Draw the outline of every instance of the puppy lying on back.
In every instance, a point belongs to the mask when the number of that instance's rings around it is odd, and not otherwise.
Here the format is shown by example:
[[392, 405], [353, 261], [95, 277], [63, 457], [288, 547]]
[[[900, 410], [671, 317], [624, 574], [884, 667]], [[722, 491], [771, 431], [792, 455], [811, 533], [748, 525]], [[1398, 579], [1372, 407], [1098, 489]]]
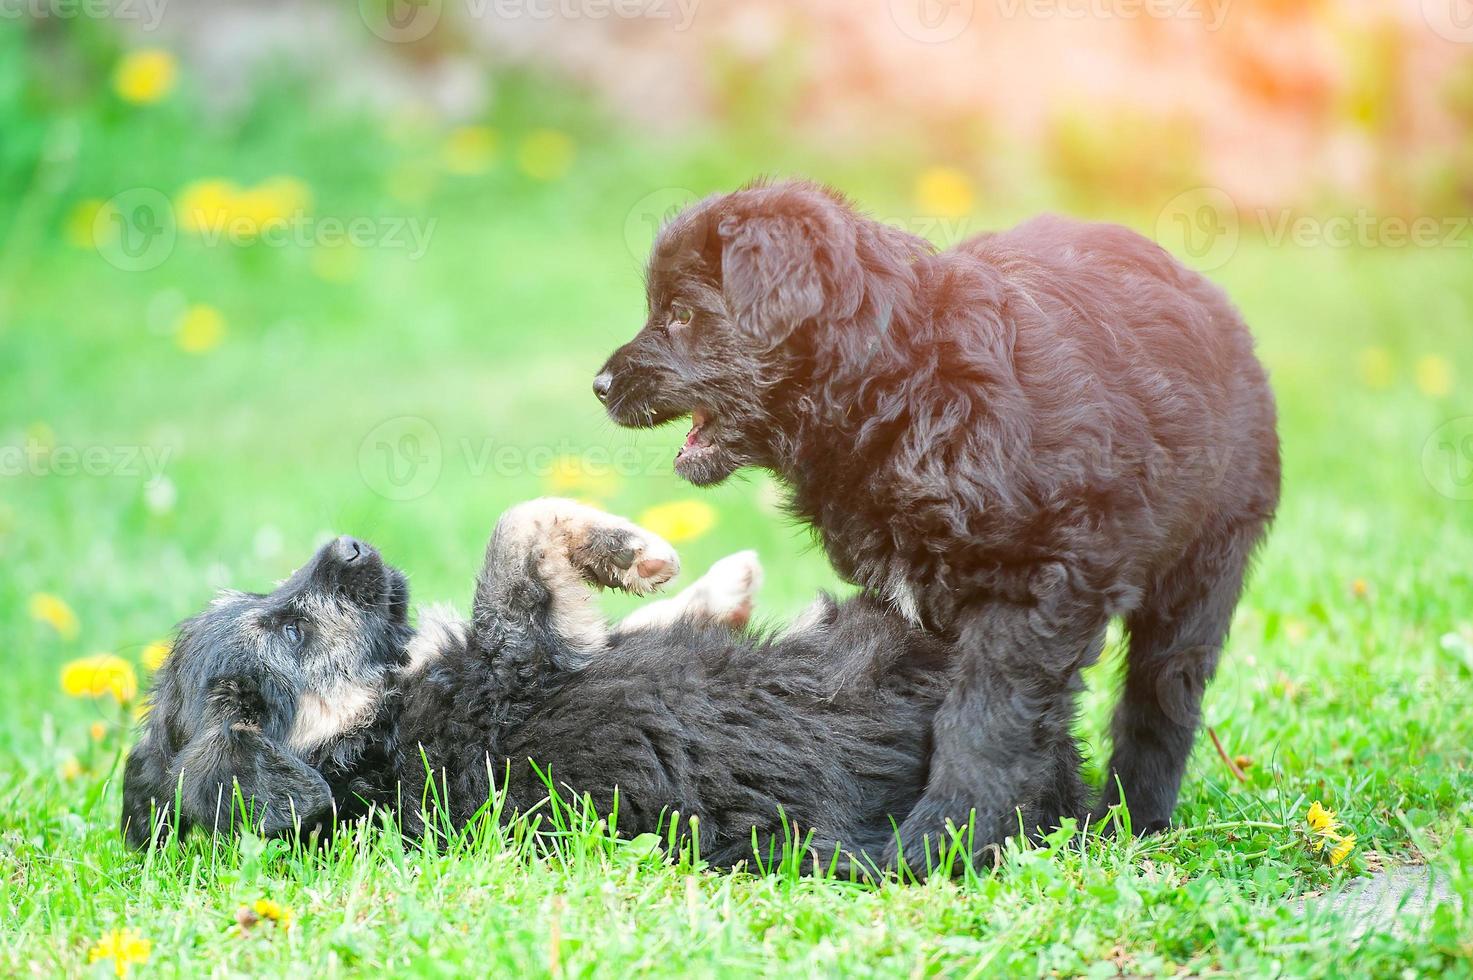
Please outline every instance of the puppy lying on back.
[[648, 594], [677, 574], [678, 556], [653, 533], [569, 500], [537, 500], [504, 514], [488, 546], [469, 622], [429, 613], [417, 632], [407, 625], [408, 584], [371, 547], [338, 538], [270, 595], [226, 594], [181, 628], [125, 774], [123, 830], [139, 847], [175, 825], [227, 832], [243, 808], [267, 834], [318, 827], [363, 814], [371, 804], [396, 809], [409, 833], [422, 828], [427, 759], [435, 777], [435, 799], [457, 826], [468, 822], [496, 790], [506, 793], [505, 813], [528, 809], [546, 795], [533, 761], [562, 788], [588, 795], [607, 814], [618, 797], [617, 827], [626, 836], [656, 830], [666, 811], [699, 817], [700, 852], [716, 866], [751, 857], [754, 837], [764, 858], [787, 824], [811, 832], [819, 854], [878, 855], [925, 788], [930, 721], [946, 690], [945, 649], [869, 599], [821, 600], [785, 633], [765, 640], [742, 633], [759, 571], [751, 554], [732, 556], [675, 598], [645, 607], [613, 628], [598, 613], [589, 584]]

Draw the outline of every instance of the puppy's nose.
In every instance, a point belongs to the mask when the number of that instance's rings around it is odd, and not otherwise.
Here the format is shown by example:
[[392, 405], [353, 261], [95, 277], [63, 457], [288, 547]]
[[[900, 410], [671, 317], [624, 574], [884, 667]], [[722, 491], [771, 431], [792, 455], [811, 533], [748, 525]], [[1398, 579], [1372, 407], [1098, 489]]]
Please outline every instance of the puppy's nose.
[[350, 536], [340, 536], [333, 543], [333, 555], [339, 561], [345, 564], [350, 564], [358, 560], [368, 552], [368, 547], [362, 542]]
[[613, 378], [610, 372], [604, 371], [596, 376], [593, 383], [593, 391], [601, 403], [607, 401], [612, 385]]

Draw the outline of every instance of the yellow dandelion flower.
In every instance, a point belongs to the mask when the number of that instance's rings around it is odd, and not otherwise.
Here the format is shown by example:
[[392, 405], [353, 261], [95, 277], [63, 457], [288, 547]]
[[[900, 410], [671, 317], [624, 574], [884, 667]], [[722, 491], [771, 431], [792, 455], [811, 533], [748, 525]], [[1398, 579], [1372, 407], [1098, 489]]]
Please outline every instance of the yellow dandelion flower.
[[708, 532], [716, 522], [717, 514], [710, 505], [698, 500], [686, 500], [666, 503], [649, 508], [640, 515], [638, 523], [658, 535], [673, 543], [692, 540]]
[[617, 488], [618, 478], [610, 466], [591, 463], [580, 456], [570, 454], [558, 457], [550, 467], [544, 481], [549, 493], [561, 496], [578, 496], [595, 500], [610, 496]]
[[108, 727], [106, 723], [100, 720], [92, 723], [89, 727], [89, 732], [90, 738], [94, 741], [101, 741], [106, 738], [108, 731]]
[[72, 661], [64, 666], [61, 673], [61, 687], [66, 694], [72, 697], [84, 697], [99, 698], [110, 694], [118, 703], [130, 703], [136, 698], [138, 691], [138, 681], [133, 666], [127, 661], [111, 653], [100, 653]]
[[217, 308], [204, 304], [196, 304], [187, 308], [176, 325], [176, 342], [183, 351], [194, 354], [205, 353], [217, 347], [223, 340], [226, 330], [224, 317]]
[[193, 182], [185, 186], [176, 197], [174, 203], [176, 224], [186, 232], [197, 234], [222, 234], [227, 230], [242, 190], [232, 182], [221, 179], [206, 179]]
[[132, 965], [148, 963], [151, 955], [152, 942], [131, 929], [116, 929], [104, 934], [89, 951], [88, 962], [93, 964], [106, 960], [112, 960], [117, 978], [122, 978], [127, 976]]
[[1346, 860], [1356, 847], [1357, 840], [1355, 834], [1348, 834], [1339, 840], [1338, 844], [1331, 850], [1329, 856], [1332, 866], [1338, 866]]
[[1395, 380], [1395, 366], [1393, 358], [1389, 351], [1381, 347], [1371, 347], [1362, 350], [1358, 356], [1358, 366], [1361, 379], [1370, 388], [1380, 390], [1389, 388]]
[[143, 666], [151, 673], [161, 668], [171, 651], [171, 646], [163, 642], [153, 642], [144, 647], [140, 658]]
[[311, 191], [305, 183], [293, 177], [274, 177], [237, 194], [232, 203], [232, 227], [250, 236], [259, 236], [270, 225], [288, 222], [294, 216], [306, 212], [311, 202]]
[[1332, 829], [1337, 825], [1335, 812], [1324, 807], [1319, 800], [1315, 800], [1309, 808], [1306, 818], [1311, 829], [1317, 832], [1322, 832], [1328, 829]]
[[576, 155], [576, 146], [571, 136], [561, 131], [550, 129], [537, 129], [525, 136], [520, 143], [517, 153], [518, 165], [525, 174], [538, 181], [553, 181], [561, 178], [570, 170]]
[[1446, 358], [1434, 354], [1420, 359], [1415, 366], [1414, 377], [1417, 388], [1425, 395], [1435, 398], [1446, 398], [1453, 390], [1454, 377], [1453, 366]]
[[72, 781], [77, 779], [82, 776], [84, 771], [79, 761], [74, 757], [69, 757], [63, 761], [59, 769], [59, 775], [62, 780], [67, 781]]
[[128, 52], [118, 64], [113, 80], [115, 90], [122, 99], [135, 104], [151, 104], [163, 99], [174, 87], [177, 75], [177, 64], [172, 54], [165, 50], [154, 48], [148, 48]]
[[487, 172], [496, 156], [498, 140], [496, 132], [488, 126], [469, 125], [455, 128], [447, 137], [441, 149], [442, 162], [445, 169], [452, 173], [465, 176], [471, 176]]
[[971, 179], [958, 168], [943, 166], [935, 166], [922, 171], [915, 183], [914, 197], [918, 208], [926, 214], [942, 217], [954, 218], [970, 213], [974, 206], [975, 194]]
[[1369, 597], [1370, 591], [1369, 585], [1365, 579], [1357, 578], [1351, 584], [1351, 592], [1354, 597], [1358, 599], [1365, 599]]
[[79, 623], [75, 614], [65, 601], [51, 593], [36, 593], [29, 598], [29, 611], [33, 619], [47, 624], [63, 638], [69, 640], [75, 639], [79, 633]]
[[[64, 235], [68, 243], [75, 247], [83, 249], [93, 249], [99, 245], [98, 234], [99, 218], [106, 212], [112, 211], [111, 206], [99, 199], [85, 199], [76, 203], [67, 215], [64, 226]], [[104, 222], [101, 227], [106, 230], [111, 229], [112, 225]]]
[[252, 910], [260, 920], [273, 922], [284, 929], [290, 929], [294, 919], [294, 913], [292, 909], [271, 899], [263, 898], [253, 903]]

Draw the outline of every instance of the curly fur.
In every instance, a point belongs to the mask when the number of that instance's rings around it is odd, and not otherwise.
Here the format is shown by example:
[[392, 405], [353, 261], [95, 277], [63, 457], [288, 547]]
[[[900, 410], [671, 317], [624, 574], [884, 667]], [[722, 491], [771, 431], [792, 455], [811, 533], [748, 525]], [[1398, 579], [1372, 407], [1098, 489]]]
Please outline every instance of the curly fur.
[[[947, 647], [863, 597], [839, 604], [825, 597], [785, 633], [767, 639], [722, 625], [744, 621], [760, 570], [751, 554], [734, 555], [656, 613], [613, 629], [569, 608], [592, 584], [647, 592], [677, 564], [673, 551], [644, 529], [569, 501], [542, 500], [505, 514], [489, 544], [468, 623], [439, 607], [428, 611], [417, 634], [404, 625], [405, 579], [364, 543], [340, 538], [270, 595], [232, 595], [184, 624], [127, 767], [123, 830], [139, 846], [176, 825], [226, 832], [236, 827], [232, 798], [239, 792], [252, 823], [269, 833], [309, 830], [362, 814], [370, 804], [398, 811], [406, 831], [415, 835], [440, 814], [465, 826], [495, 793], [504, 793], [506, 814], [529, 810], [547, 795], [539, 768], [560, 788], [595, 801], [625, 835], [654, 831], [676, 810], [708, 861], [722, 867], [755, 856], [768, 860], [791, 834], [807, 835], [822, 861], [871, 869], [925, 787], [930, 720], [944, 698]], [[289, 739], [308, 710], [320, 732], [322, 691], [372, 691], [373, 718], [363, 725], [358, 709], [333, 714], [343, 726], [307, 751]]]
[[1080, 669], [1097, 658], [1108, 619], [1123, 615], [1132, 639], [1102, 809], [1117, 801], [1117, 779], [1139, 828], [1167, 825], [1197, 726], [1201, 693], [1215, 668], [1247, 566], [1277, 507], [1281, 475], [1273, 399], [1247, 329], [1222, 292], [1147, 240], [1123, 228], [1042, 217], [938, 253], [922, 240], [863, 217], [841, 194], [810, 184], [790, 181], [708, 198], [677, 216], [659, 235], [650, 260], [647, 323], [602, 369], [594, 387], [615, 422], [650, 427], [690, 414], [695, 424], [675, 468], [697, 485], [717, 483], [742, 466], [768, 467], [791, 486], [793, 513], [811, 525], [840, 574], [960, 646], [952, 691], [934, 720], [935, 751], [926, 795], [901, 831], [913, 864], [925, 837], [976, 811], [979, 844], [995, 843], [1017, 828], [1016, 806], [1073, 816], [1088, 809], [1071, 730]]

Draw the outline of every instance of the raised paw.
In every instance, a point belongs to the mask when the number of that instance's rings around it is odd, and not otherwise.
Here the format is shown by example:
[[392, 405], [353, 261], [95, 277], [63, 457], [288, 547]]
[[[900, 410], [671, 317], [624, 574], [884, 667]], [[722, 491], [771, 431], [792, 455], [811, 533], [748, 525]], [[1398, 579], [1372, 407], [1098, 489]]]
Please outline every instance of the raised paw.
[[688, 599], [687, 614], [733, 628], [745, 627], [752, 615], [756, 594], [762, 585], [763, 571], [757, 552], [749, 550], [728, 556], [716, 562], [704, 575], [681, 594], [681, 599]]
[[680, 569], [678, 554], [672, 546], [657, 535], [621, 518], [592, 510], [599, 518], [587, 522], [569, 552], [569, 560], [597, 584], [642, 595], [655, 591], [675, 577]]

